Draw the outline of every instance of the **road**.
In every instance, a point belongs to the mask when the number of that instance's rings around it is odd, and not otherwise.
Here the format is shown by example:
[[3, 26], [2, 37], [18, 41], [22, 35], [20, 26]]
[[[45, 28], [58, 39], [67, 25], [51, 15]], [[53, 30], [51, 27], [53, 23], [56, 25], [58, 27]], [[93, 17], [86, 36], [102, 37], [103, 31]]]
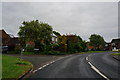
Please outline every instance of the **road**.
[[110, 52], [105, 52], [103, 53], [98, 53], [82, 54], [77, 54], [70, 56], [65, 57], [59, 60], [58, 60], [51, 64], [46, 66], [47, 67], [43, 67], [39, 70], [35, 70], [37, 71], [31, 75], [30, 78], [98, 78], [98, 79], [100, 78], [109, 80], [112, 79], [118, 79], [120, 75], [120, 69], [118, 67], [120, 66], [120, 62], [113, 58], [112, 57], [110, 54], [112, 53]]

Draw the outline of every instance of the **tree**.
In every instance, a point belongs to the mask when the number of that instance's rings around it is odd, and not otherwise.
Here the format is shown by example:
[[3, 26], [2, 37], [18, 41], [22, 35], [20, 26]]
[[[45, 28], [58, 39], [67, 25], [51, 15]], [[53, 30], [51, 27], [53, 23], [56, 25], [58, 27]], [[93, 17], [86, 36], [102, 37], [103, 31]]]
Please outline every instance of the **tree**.
[[[22, 43], [25, 44], [26, 42], [33, 41], [35, 44], [37, 42], [38, 44], [38, 42], [41, 43], [42, 43], [43, 40], [43, 43], [47, 44], [49, 40], [50, 43], [52, 31], [52, 27], [48, 24], [47, 23], [39, 22], [38, 20], [34, 20], [29, 22], [28, 21], [24, 21], [22, 24], [22, 27], [21, 25], [19, 29], [21, 30], [18, 32], [18, 34]], [[24, 44], [23, 46], [25, 46]]]
[[68, 51], [67, 50], [67, 46], [66, 41], [67, 43], [67, 37], [66, 39], [65, 35], [61, 35], [63, 36], [59, 36], [58, 38], [59, 50], [59, 51], [64, 52]]
[[86, 42], [82, 40], [83, 39], [79, 36], [75, 35], [65, 35], [67, 36], [64, 35], [60, 36], [58, 38], [59, 49], [58, 47], [59, 51], [70, 53], [73, 53], [78, 52], [85, 51], [86, 47]]
[[90, 39], [90, 45], [93, 46], [94, 46], [95, 50], [99, 50], [102, 49], [102, 48], [105, 44], [105, 42], [102, 36], [96, 34], [92, 34], [89, 39]]
[[79, 44], [80, 44], [80, 51], [84, 52], [85, 50], [86, 52], [86, 41], [82, 40]]

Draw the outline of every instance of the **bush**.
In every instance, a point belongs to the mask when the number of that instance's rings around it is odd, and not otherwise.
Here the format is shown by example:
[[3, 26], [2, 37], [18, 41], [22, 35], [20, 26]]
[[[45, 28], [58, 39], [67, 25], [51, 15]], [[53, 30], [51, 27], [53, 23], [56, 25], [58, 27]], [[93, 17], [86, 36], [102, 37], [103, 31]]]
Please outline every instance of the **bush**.
[[49, 52], [45, 52], [45, 54], [50, 55], [63, 55], [67, 53], [62, 53], [58, 51], [47, 51]]
[[21, 52], [21, 50], [17, 49], [13, 51], [10, 51], [7, 53], [12, 54], [20, 54]]
[[118, 52], [120, 52], [120, 49], [118, 49]]
[[44, 54], [43, 51], [35, 51], [32, 53], [37, 54]]
[[52, 47], [53, 50], [58, 51], [59, 49], [59, 45], [57, 44], [53, 44]]
[[67, 52], [67, 45], [65, 44], [59, 44], [58, 49], [60, 52]]
[[35, 48], [39, 49], [39, 51], [44, 51], [44, 45], [38, 41], [35, 41]]
[[16, 51], [9, 51], [8, 54], [20, 54], [22, 52], [18, 50], [14, 50]]
[[23, 54], [30, 55], [31, 54], [35, 54], [32, 52], [23, 52]]
[[[16, 45], [14, 49], [9, 50], [9, 52], [7, 53], [12, 54], [20, 54], [21, 52], [21, 46], [20, 45]], [[14, 48], [11, 46], [10, 46], [10, 47]]]
[[34, 51], [34, 47], [26, 47], [25, 51], [29, 52], [33, 52]]
[[68, 48], [68, 52], [70, 53], [74, 53], [78, 52], [79, 46], [75, 43], [69, 43]]
[[15, 49], [14, 53], [15, 51], [15, 54], [20, 54], [21, 52], [21, 50], [19, 49]]
[[51, 51], [52, 49], [52, 45], [44, 45], [44, 51]]

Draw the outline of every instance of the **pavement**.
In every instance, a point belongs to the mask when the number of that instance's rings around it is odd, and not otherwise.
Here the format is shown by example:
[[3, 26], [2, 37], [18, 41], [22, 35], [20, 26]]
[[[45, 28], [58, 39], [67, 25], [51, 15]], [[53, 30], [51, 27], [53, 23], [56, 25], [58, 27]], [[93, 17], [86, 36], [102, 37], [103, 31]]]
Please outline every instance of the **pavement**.
[[120, 61], [120, 56], [116, 55], [112, 55], [113, 57], [114, 58]]
[[120, 68], [120, 62], [112, 57], [111, 54], [113, 52], [105, 52], [103, 53], [99, 53], [83, 54], [77, 54], [70, 56], [68, 56], [56, 61], [53, 63], [40, 68], [36, 72], [29, 76], [29, 79], [33, 80], [34, 79], [51, 78], [76, 78], [85, 79], [83, 78], [87, 79], [91, 78], [98, 79], [108, 79], [106, 80], [114, 79], [118, 79], [120, 75], [120, 71], [119, 66]]
[[46, 64], [52, 61], [56, 60], [65, 56], [67, 55], [61, 55], [57, 56], [51, 55], [22, 55], [22, 56], [19, 54], [6, 54], [10, 56], [15, 56], [19, 58], [21, 58], [30, 62], [33, 64], [33, 71]]

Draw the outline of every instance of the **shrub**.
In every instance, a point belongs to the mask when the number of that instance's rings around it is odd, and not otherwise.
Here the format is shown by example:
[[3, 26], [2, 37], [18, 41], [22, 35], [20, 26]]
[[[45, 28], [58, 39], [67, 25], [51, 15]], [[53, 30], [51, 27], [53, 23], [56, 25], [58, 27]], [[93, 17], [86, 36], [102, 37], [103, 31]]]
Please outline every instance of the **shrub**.
[[30, 46], [26, 47], [25, 51], [26, 50], [28, 52], [33, 52], [34, 51], [34, 47], [28, 47]]
[[52, 47], [53, 50], [58, 51], [59, 49], [59, 45], [57, 44], [53, 44]]
[[7, 52], [10, 54], [20, 54], [21, 52], [21, 46], [20, 45], [16, 45], [14, 49], [14, 50]]
[[31, 54], [35, 54], [32, 52], [23, 52], [23, 54], [30, 55]]
[[9, 51], [8, 54], [20, 54], [22, 52], [18, 50], [13, 50], [15, 51]]
[[63, 55], [67, 53], [62, 53], [58, 51], [49, 51], [44, 54], [51, 55]]
[[21, 52], [21, 50], [19, 49], [15, 49], [14, 53], [15, 51], [15, 54], [20, 54]]
[[44, 45], [44, 51], [51, 51], [52, 49], [52, 45]]
[[39, 49], [39, 51], [44, 51], [44, 45], [38, 41], [36, 41], [35, 44], [35, 48]]

